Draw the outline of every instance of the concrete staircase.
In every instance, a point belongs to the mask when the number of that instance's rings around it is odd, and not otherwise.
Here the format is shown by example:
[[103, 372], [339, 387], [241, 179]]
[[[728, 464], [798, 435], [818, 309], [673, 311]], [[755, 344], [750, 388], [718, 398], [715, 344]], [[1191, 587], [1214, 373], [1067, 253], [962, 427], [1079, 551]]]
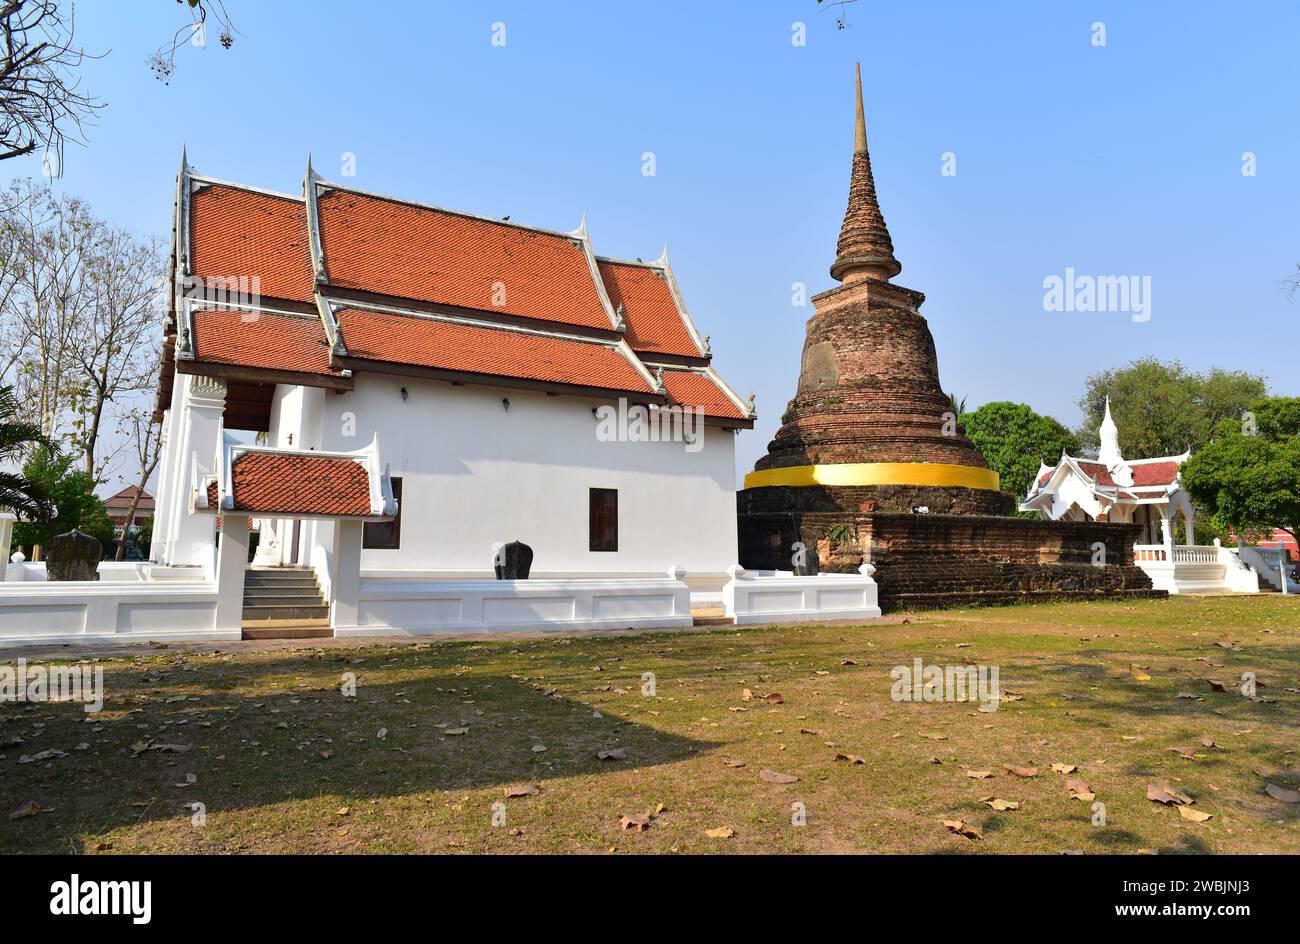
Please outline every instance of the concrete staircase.
[[261, 568], [246, 571], [242, 619], [243, 637], [249, 639], [268, 639], [315, 638], [333, 636], [329, 623], [329, 607], [324, 599], [313, 570], [302, 567]]

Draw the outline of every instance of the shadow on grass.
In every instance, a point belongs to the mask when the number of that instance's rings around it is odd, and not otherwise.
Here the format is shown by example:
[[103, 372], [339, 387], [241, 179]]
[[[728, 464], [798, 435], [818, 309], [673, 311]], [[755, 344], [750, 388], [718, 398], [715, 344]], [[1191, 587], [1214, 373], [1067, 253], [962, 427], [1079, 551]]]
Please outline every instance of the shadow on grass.
[[[324, 651], [226, 663], [207, 655], [175, 665], [106, 664], [104, 712], [89, 715], [75, 704], [0, 705], [0, 733], [24, 738], [25, 744], [3, 750], [0, 780], [9, 803], [0, 813], [0, 852], [81, 852], [81, 837], [143, 822], [189, 817], [189, 803], [201, 802], [209, 815], [319, 797], [337, 797], [344, 805], [441, 791], [474, 790], [560, 778], [596, 776], [677, 762], [719, 745], [666, 733], [560, 694], [537, 682], [498, 673], [503, 652], [492, 652], [493, 672], [474, 670], [474, 654], [461, 647], [405, 648], [393, 654], [371, 650]], [[48, 812], [11, 822], [6, 814], [31, 799]], [[64, 758], [20, 764], [19, 757], [52, 748], [67, 752]], [[355, 696], [341, 694], [344, 672], [356, 675]], [[143, 749], [147, 743], [183, 745], [179, 753]], [[625, 759], [599, 759], [597, 752], [620, 748]], [[629, 686], [628, 698], [640, 698], [639, 682]], [[599, 675], [588, 683], [593, 689], [607, 682]]]

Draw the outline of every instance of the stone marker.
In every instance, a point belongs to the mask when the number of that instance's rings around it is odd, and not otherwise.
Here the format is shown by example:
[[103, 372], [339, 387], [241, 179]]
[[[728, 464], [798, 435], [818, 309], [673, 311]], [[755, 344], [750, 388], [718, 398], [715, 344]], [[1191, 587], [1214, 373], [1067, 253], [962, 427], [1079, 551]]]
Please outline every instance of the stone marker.
[[74, 528], [71, 532], [56, 536], [49, 541], [46, 554], [47, 568], [47, 580], [52, 581], [99, 581], [97, 569], [102, 553], [101, 544], [97, 539]]
[[494, 566], [496, 578], [505, 580], [522, 579], [528, 579], [533, 558], [533, 551], [530, 546], [516, 540], [503, 545], [498, 551], [495, 558]]

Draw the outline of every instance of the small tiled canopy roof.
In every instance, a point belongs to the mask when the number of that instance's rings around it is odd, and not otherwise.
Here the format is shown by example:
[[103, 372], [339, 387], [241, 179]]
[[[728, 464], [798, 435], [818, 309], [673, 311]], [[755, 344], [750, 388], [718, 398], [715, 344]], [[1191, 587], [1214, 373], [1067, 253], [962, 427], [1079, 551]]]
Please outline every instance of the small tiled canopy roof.
[[[267, 515], [340, 517], [369, 517], [373, 516], [369, 474], [364, 464], [351, 458], [247, 452], [235, 456], [232, 466], [234, 508], [230, 510]], [[218, 509], [218, 485], [214, 482], [206, 486], [209, 509]]]
[[[1122, 487], [1151, 487], [1171, 484], [1177, 479], [1179, 463], [1172, 461], [1158, 461], [1146, 463], [1134, 462], [1130, 464], [1133, 475], [1133, 483]], [[1104, 464], [1079, 460], [1078, 467], [1098, 484], [1107, 487], [1118, 487], [1119, 483], [1115, 482], [1110, 472]]]

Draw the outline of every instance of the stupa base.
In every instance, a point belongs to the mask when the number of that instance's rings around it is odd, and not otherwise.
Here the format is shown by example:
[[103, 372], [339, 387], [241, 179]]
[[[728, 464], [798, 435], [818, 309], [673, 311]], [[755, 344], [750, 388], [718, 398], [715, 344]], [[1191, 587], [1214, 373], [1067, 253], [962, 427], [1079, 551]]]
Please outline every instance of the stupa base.
[[[1135, 565], [1133, 547], [1142, 529], [1137, 525], [1090, 522], [1068, 522], [974, 514], [918, 514], [881, 511], [818, 510], [787, 505], [760, 511], [754, 504], [764, 502], [748, 492], [773, 492], [777, 489], [752, 489], [739, 493], [740, 512], [738, 519], [740, 564], [748, 569], [793, 569], [798, 551], [815, 552], [820, 570], [854, 572], [870, 551], [882, 610], [917, 609], [1069, 599], [1132, 598], [1164, 595], [1153, 590], [1148, 575]], [[814, 504], [818, 496], [799, 495], [800, 502]]]

